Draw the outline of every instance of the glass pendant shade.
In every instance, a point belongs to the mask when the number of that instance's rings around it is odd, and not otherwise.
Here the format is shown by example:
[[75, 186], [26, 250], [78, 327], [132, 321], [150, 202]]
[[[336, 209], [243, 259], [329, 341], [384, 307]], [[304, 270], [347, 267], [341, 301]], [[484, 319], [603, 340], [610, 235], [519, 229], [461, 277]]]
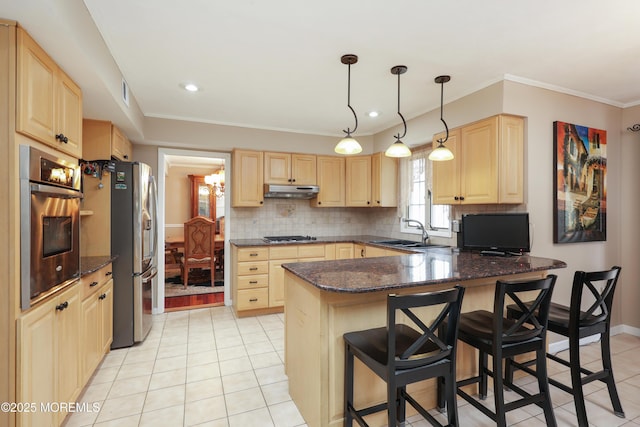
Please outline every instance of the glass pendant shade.
[[437, 148], [432, 151], [429, 155], [429, 160], [436, 161], [446, 161], [454, 159], [453, 153], [440, 142]]
[[334, 150], [336, 153], [341, 154], [349, 155], [350, 154], [356, 154], [362, 152], [362, 148], [358, 142], [353, 138], [351, 136], [347, 136], [340, 140], [336, 146]]
[[385, 156], [390, 157], [394, 157], [398, 158], [403, 157], [407, 157], [411, 156], [411, 150], [399, 139], [391, 145], [385, 152]]

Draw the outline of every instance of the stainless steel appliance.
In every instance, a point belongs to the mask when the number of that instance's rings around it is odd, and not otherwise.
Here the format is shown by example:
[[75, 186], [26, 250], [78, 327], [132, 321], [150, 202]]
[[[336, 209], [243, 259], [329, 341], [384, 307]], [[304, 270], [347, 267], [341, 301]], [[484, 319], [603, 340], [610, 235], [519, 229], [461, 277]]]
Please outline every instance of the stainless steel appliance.
[[157, 292], [157, 270], [156, 266], [157, 240], [157, 197], [155, 180], [150, 166], [137, 162], [116, 162], [111, 181], [111, 249], [112, 255], [117, 256], [113, 263], [114, 289], [113, 340], [111, 349], [127, 347], [144, 340], [151, 328], [153, 297]]
[[81, 175], [79, 166], [72, 163], [26, 145], [21, 145], [19, 149], [19, 157], [21, 233], [21, 308], [24, 310], [79, 278], [80, 274], [79, 217], [81, 193], [80, 188]]
[[284, 243], [288, 242], [307, 241], [311, 241], [316, 240], [316, 237], [309, 236], [295, 235], [289, 236], [267, 236], [263, 238], [265, 242], [272, 243]]
[[294, 185], [284, 185], [264, 184], [264, 198], [287, 198], [306, 199], [310, 199], [317, 196], [319, 192], [319, 187], [315, 185], [300, 186]]

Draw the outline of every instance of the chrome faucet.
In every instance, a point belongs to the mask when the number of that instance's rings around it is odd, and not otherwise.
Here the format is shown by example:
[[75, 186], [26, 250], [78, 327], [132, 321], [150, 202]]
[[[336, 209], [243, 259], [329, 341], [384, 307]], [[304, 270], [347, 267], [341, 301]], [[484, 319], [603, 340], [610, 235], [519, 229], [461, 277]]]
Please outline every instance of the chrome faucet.
[[426, 245], [427, 241], [429, 238], [429, 236], [424, 226], [420, 221], [406, 218], [403, 218], [403, 221], [408, 224], [413, 223], [417, 224], [417, 228], [419, 228], [422, 232], [422, 243]]

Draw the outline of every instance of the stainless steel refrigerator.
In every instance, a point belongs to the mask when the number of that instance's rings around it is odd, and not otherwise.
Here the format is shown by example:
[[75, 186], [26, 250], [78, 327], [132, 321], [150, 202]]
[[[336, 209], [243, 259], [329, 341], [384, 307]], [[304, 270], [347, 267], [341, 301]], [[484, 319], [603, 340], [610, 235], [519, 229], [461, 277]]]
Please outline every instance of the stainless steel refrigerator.
[[157, 190], [151, 167], [143, 163], [135, 162], [116, 162], [111, 181], [111, 254], [116, 257], [113, 263], [114, 289], [113, 326], [113, 338], [112, 349], [131, 346], [135, 343], [143, 341], [151, 329], [153, 295], [157, 294]]

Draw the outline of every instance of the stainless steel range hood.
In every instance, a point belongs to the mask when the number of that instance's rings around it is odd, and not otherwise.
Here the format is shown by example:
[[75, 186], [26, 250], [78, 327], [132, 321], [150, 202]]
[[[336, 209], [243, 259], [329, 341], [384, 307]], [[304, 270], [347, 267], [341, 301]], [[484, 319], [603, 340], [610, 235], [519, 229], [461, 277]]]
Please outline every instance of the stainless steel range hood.
[[264, 184], [264, 198], [285, 198], [308, 199], [315, 197], [319, 191], [319, 187], [314, 185], [308, 186], [284, 185]]

